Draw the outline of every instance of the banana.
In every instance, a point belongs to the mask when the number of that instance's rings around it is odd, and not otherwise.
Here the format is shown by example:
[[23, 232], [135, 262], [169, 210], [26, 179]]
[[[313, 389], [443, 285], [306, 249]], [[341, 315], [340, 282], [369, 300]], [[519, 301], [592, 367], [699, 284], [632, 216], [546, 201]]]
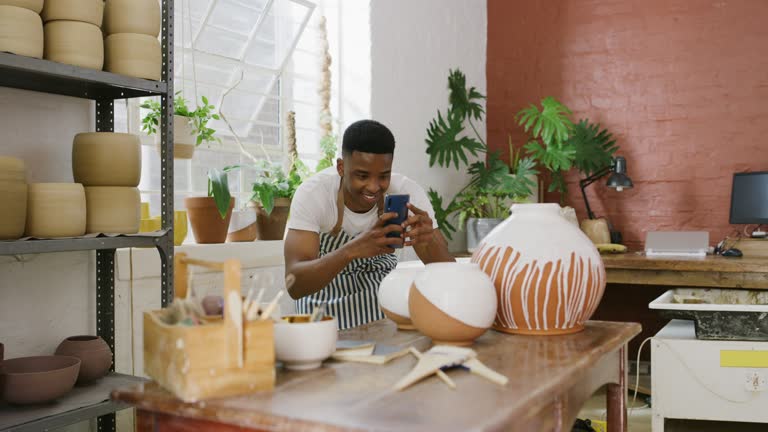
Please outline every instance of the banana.
[[600, 253], [614, 253], [612, 254], [624, 253], [627, 251], [627, 247], [623, 245], [619, 244], [597, 244], [595, 245]]

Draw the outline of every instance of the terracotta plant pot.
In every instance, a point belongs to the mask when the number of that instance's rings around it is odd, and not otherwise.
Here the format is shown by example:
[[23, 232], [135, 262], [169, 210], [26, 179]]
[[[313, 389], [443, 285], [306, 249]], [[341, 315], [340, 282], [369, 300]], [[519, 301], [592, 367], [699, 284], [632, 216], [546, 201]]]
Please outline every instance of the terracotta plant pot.
[[258, 238], [261, 240], [281, 240], [283, 239], [291, 203], [291, 200], [287, 198], [276, 198], [272, 212], [268, 215], [260, 205], [255, 203], [249, 203], [249, 206], [255, 206], [257, 214], [257, 222]]
[[147, 35], [154, 38], [158, 37], [161, 27], [160, 23], [161, 17], [160, 6], [158, 0], [107, 0], [105, 5], [104, 18], [104, 30], [107, 35], [123, 33], [129, 33]]
[[409, 294], [413, 280], [424, 272], [424, 267], [415, 267], [413, 268], [397, 268], [391, 271], [382, 281], [379, 287], [378, 296], [381, 310], [388, 318], [396, 323], [398, 328], [402, 330], [415, 330], [416, 328], [412, 322], [409, 311]]
[[32, 404], [48, 402], [57, 399], [71, 390], [76, 382], [81, 362], [77, 357], [55, 355], [51, 356], [23, 357], [3, 361], [2, 365], [4, 372], [3, 378], [0, 382], [2, 386], [0, 391], [5, 401], [14, 404]]
[[[195, 151], [197, 135], [193, 133], [193, 126], [189, 117], [175, 115], [173, 116], [174, 142], [174, 159], [192, 159]], [[159, 154], [160, 152], [160, 133], [155, 134], [155, 144]]]
[[87, 233], [100, 233], [131, 234], [139, 232], [140, 222], [140, 194], [138, 189], [134, 187], [120, 187], [96, 186], [85, 188], [87, 211]]
[[85, 192], [82, 184], [72, 183], [30, 183], [28, 187], [28, 194], [27, 217], [25, 231], [26, 235], [35, 237], [48, 238], [82, 236], [86, 230], [86, 207]]
[[213, 197], [189, 197], [185, 199], [185, 204], [195, 240], [198, 244], [217, 243], [223, 243], [225, 242], [235, 199], [231, 197], [229, 208], [226, 217], [222, 219], [217, 208]]
[[104, 44], [101, 29], [97, 26], [89, 23], [72, 21], [52, 21], [45, 24], [44, 30], [45, 40], [44, 58], [53, 61], [92, 69], [101, 70], [104, 64]]
[[44, 53], [44, 37], [43, 24], [39, 14], [29, 9], [13, 6], [0, 5], [0, 52], [8, 52], [20, 55], [37, 58], [42, 58]]
[[156, 37], [141, 34], [122, 33], [118, 34], [110, 34], [104, 41], [104, 53], [105, 57], [104, 70], [115, 73], [134, 77], [155, 80], [161, 80], [162, 56], [160, 43]]
[[574, 333], [583, 329], [584, 322], [590, 318], [600, 302], [606, 283], [606, 275], [602, 260], [595, 246], [583, 232], [563, 217], [558, 204], [517, 204], [512, 206], [512, 215], [487, 236], [473, 256], [472, 263], [478, 263], [494, 282], [499, 299], [497, 316], [494, 325], [495, 329], [509, 333], [550, 335]]
[[132, 134], [104, 132], [93, 132], [91, 133], [79, 133], [74, 138], [72, 152], [72, 166], [75, 182], [88, 186], [112, 186], [135, 187], [139, 184], [141, 172], [141, 151], [139, 137]]
[[46, 0], [41, 15], [44, 22], [59, 20], [78, 21], [92, 24], [101, 27], [104, 13], [104, 4], [103, 0]]
[[0, 0], [0, 5], [6, 5], [13, 6], [30, 10], [37, 14], [40, 14], [43, 8], [44, 4], [44, 0]]
[[73, 336], [67, 338], [59, 344], [55, 352], [56, 355], [70, 356], [80, 358], [81, 364], [76, 384], [81, 385], [99, 379], [107, 374], [112, 364], [112, 353], [106, 342], [101, 338], [97, 336]]
[[460, 263], [434, 263], [425, 265], [425, 271], [414, 279], [409, 295], [409, 311], [413, 324], [420, 332], [429, 337], [437, 344], [471, 345], [475, 339], [482, 335], [493, 323], [497, 307], [497, 299], [492, 281], [480, 269], [476, 264]]
[[233, 211], [228, 233], [227, 238], [227, 242], [250, 242], [256, 240], [258, 236], [257, 223], [256, 225], [257, 214], [253, 208], [249, 208], [244, 210]]

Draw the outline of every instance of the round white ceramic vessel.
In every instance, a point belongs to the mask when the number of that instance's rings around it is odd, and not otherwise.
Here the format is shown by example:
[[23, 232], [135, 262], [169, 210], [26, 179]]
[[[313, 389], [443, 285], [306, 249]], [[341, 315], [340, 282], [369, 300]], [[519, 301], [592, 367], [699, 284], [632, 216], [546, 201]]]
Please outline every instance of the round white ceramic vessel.
[[337, 319], [331, 317], [317, 322], [295, 323], [289, 323], [283, 320], [276, 322], [274, 329], [276, 358], [283, 363], [285, 368], [291, 370], [308, 370], [320, 367], [323, 361], [331, 356], [335, 350], [338, 333]]

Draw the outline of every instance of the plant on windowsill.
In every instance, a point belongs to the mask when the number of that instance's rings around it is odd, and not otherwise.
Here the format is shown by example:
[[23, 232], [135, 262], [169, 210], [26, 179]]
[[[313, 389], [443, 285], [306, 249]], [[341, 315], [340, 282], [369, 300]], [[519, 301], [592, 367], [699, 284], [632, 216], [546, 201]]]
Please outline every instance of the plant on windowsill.
[[[448, 240], [457, 229], [452, 225], [448, 218], [457, 217], [458, 230], [464, 229], [466, 223], [468, 247], [472, 249], [493, 226], [509, 216], [508, 202], [523, 200], [530, 196], [536, 184], [535, 177], [537, 173], [534, 158], [522, 157], [517, 151], [511, 154], [510, 166], [501, 160], [497, 153], [489, 152], [487, 145], [475, 128], [473, 120], [481, 121], [485, 112], [479, 101], [486, 98], [473, 87], [467, 88], [465, 75], [459, 70], [451, 70], [448, 77], [449, 107], [444, 117], [439, 110], [436, 119], [431, 120], [427, 133], [427, 152], [430, 156], [430, 167], [436, 163], [442, 167], [448, 167], [452, 164], [458, 170], [465, 165], [470, 178], [469, 183], [449, 202], [444, 206], [442, 197], [431, 188], [428, 193], [439, 227]], [[468, 154], [475, 156], [483, 155], [485, 160], [469, 163]], [[474, 136], [463, 135], [465, 122], [473, 129]]]
[[[211, 105], [205, 96], [201, 96], [202, 104], [191, 110], [188, 105], [188, 101], [181, 95], [181, 91], [177, 91], [174, 101], [174, 117], [173, 121], [174, 135], [174, 159], [192, 159], [196, 147], [203, 143], [222, 142], [219, 138], [215, 137], [216, 130], [208, 127], [208, 123], [211, 119], [219, 121], [220, 117], [216, 112], [215, 106]], [[149, 135], [156, 135], [155, 141], [159, 150], [160, 136], [158, 130], [160, 126], [161, 112], [161, 103], [155, 100], [148, 100], [139, 106], [150, 111], [142, 119], [142, 130]]]
[[185, 205], [196, 242], [201, 243], [221, 243], [225, 242], [235, 200], [231, 195], [228, 182], [228, 173], [237, 167], [226, 167], [222, 170], [211, 168], [208, 173], [208, 197], [185, 197]]

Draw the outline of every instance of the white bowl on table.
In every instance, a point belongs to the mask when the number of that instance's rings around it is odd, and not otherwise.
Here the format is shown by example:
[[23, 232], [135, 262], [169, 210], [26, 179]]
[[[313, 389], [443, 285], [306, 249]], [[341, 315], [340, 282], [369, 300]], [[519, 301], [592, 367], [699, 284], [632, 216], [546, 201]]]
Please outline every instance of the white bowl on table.
[[308, 370], [320, 367], [323, 361], [331, 356], [335, 350], [338, 336], [338, 328], [336, 318], [328, 316], [324, 317], [321, 321], [309, 322], [309, 315], [286, 315], [276, 322], [274, 328], [276, 358], [283, 363], [285, 368], [291, 370]]

